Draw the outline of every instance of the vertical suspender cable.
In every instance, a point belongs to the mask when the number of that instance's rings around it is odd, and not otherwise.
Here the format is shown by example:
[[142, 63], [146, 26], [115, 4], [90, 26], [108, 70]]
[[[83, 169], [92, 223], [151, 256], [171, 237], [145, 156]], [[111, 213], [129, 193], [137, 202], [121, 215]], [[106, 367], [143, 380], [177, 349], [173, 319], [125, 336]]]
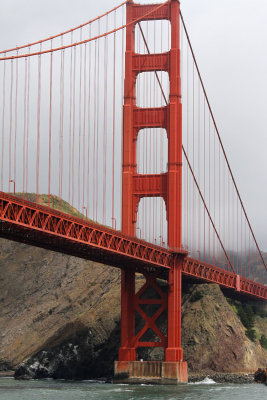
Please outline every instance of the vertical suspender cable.
[[[103, 160], [103, 177], [102, 198], [103, 202], [102, 205], [103, 206], [102, 213], [102, 222], [105, 226], [106, 224], [106, 175], [107, 153], [107, 83], [108, 61], [108, 49], [107, 42], [108, 38], [106, 36], [104, 39], [104, 49], [103, 47], [104, 55], [104, 97], [103, 101], [104, 105], [104, 116], [103, 114], [104, 121], [103, 144], [103, 152], [102, 156]], [[108, 15], [106, 18], [106, 30], [108, 30]]]
[[63, 134], [64, 130], [64, 102], [65, 92], [64, 87], [65, 65], [65, 51], [63, 48], [61, 55], [61, 70], [60, 91], [60, 96], [61, 100], [60, 109], [60, 139], [59, 143], [60, 149], [59, 155], [60, 157], [60, 170], [59, 168], [60, 173], [59, 178], [60, 176], [59, 185], [59, 189], [60, 207], [62, 211], [63, 188], [63, 178], [64, 156], [64, 138]]
[[[97, 55], [97, 99], [96, 97], [97, 105], [97, 109], [96, 121], [97, 125], [96, 132], [97, 132], [96, 137], [96, 221], [98, 221], [98, 214], [99, 194], [99, 141], [100, 131], [99, 127], [100, 125], [99, 117], [100, 117], [99, 113], [100, 95], [98, 91], [98, 89], [100, 86], [100, 48], [101, 40], [98, 40]], [[98, 22], [98, 35], [100, 35], [100, 19]]]
[[[121, 55], [122, 65], [121, 84], [121, 110], [123, 110], [124, 86], [123, 84], [124, 82], [125, 69], [124, 68], [124, 45], [125, 47], [124, 40], [124, 34], [125, 30], [123, 30], [122, 33], [122, 42], [121, 40], [122, 48]], [[121, 159], [121, 163], [122, 165], [123, 155], [123, 141], [121, 138], [121, 148], [120, 153]], [[122, 11], [122, 26], [124, 23], [124, 12], [125, 8], [123, 6]], [[122, 199], [122, 184], [120, 184], [120, 189], [119, 198]], [[123, 118], [121, 118], [121, 132], [123, 132]]]
[[6, 79], [6, 61], [4, 61], [3, 64], [3, 92], [2, 99], [3, 97], [2, 114], [2, 145], [1, 164], [1, 191], [5, 190], [4, 189], [4, 158], [5, 150], [4, 152], [5, 144], [5, 103]]
[[[71, 192], [72, 172], [72, 89], [72, 76], [73, 56], [73, 48], [71, 48], [70, 51], [70, 64], [69, 85], [70, 94], [69, 99], [69, 155], [68, 162], [69, 166], [68, 187], [68, 199], [69, 205], [71, 202]], [[73, 41], [73, 36], [71, 33], [71, 44]]]
[[72, 167], [72, 205], [74, 208], [74, 193], [75, 187], [74, 183], [74, 179], [75, 163], [74, 165], [75, 159], [75, 132], [76, 124], [75, 126], [76, 118], [76, 109], [75, 105], [76, 105], [75, 101], [76, 93], [76, 47], [74, 47], [73, 66], [73, 80], [72, 89], [73, 87], [72, 98], [73, 102], [72, 109], [73, 116], [72, 121], [72, 163], [71, 161]]
[[[90, 158], [91, 132], [91, 79], [92, 81], [91, 72], [91, 54], [92, 42], [88, 43], [89, 47], [88, 52], [89, 57], [88, 68], [88, 108], [87, 106], [88, 112], [88, 129], [87, 136], [88, 134], [87, 155], [87, 206], [88, 214], [90, 214], [90, 196], [92, 192], [92, 185], [90, 179]], [[91, 25], [90, 23], [89, 30], [89, 36], [91, 39]]]
[[9, 183], [8, 190], [10, 193], [10, 181], [12, 178], [11, 174], [12, 174], [11, 166], [12, 156], [12, 147], [11, 149], [12, 143], [12, 133], [13, 113], [13, 60], [11, 60], [11, 65], [10, 63], [11, 68], [10, 75], [10, 117], [9, 136], [9, 173], [8, 171]]
[[[77, 171], [78, 191], [78, 210], [80, 211], [81, 207], [80, 206], [81, 186], [81, 128], [81, 110], [82, 84], [82, 45], [80, 45], [79, 60], [79, 67], [80, 65], [79, 72], [79, 106], [78, 104], [79, 111], [79, 115], [78, 113], [79, 118], [79, 122], [78, 135], [79, 135], [78, 140], [78, 167]], [[80, 30], [80, 42], [82, 39], [82, 27]]]
[[[113, 120], [112, 139], [112, 224], [114, 223], [114, 219], [115, 195], [115, 140], [116, 118], [116, 32], [113, 34], [114, 36], [113, 51], [114, 51], [113, 56]], [[116, 11], [114, 14], [114, 25], [116, 28]], [[112, 225], [113, 229], [115, 226]]]
[[[49, 157], [48, 166], [48, 205], [50, 208], [51, 194], [51, 152], [52, 132], [52, 97], [53, 77], [53, 52], [51, 52], [50, 59], [50, 77], [49, 104], [49, 150], [48, 159]], [[51, 49], [52, 47], [52, 39], [51, 41]]]
[[[29, 136], [30, 116], [30, 87], [31, 71], [31, 67], [30, 56], [28, 59], [28, 76], [27, 101], [27, 123], [26, 142], [26, 197], [27, 199], [28, 188], [28, 184], [29, 164]], [[29, 54], [31, 50], [31, 49], [29, 46]]]
[[94, 65], [94, 104], [93, 102], [94, 110], [93, 108], [94, 116], [94, 126], [93, 147], [93, 220], [95, 221], [96, 196], [95, 191], [96, 193], [96, 134], [97, 136], [96, 127], [96, 109], [97, 89], [97, 67], [96, 63], [97, 57], [97, 43], [95, 40], [95, 44]]
[[[39, 179], [40, 159], [40, 115], [41, 95], [41, 55], [39, 55], [38, 58], [38, 88], [37, 109], [37, 141], [36, 162], [36, 201], [38, 204], [39, 200]], [[40, 52], [41, 50], [41, 44], [40, 46]]]
[[[14, 161], [13, 172], [14, 182], [16, 182], [16, 175], [17, 171], [16, 167], [17, 161], [17, 127], [18, 109], [18, 59], [16, 59], [16, 70], [15, 89], [15, 118], [14, 137]], [[17, 54], [18, 56], [18, 52], [17, 50]]]
[[28, 58], [25, 58], [24, 69], [24, 105], [23, 109], [24, 113], [24, 117], [23, 142], [23, 156], [22, 167], [23, 179], [22, 188], [23, 198], [24, 198], [26, 179], [26, 175], [25, 177], [26, 171], [26, 141], [27, 121], [27, 89], [28, 69]]
[[[84, 85], [83, 92], [83, 100], [84, 104], [83, 111], [83, 173], [83, 182], [82, 207], [86, 207], [85, 204], [87, 204], [85, 197], [86, 183], [85, 185], [86, 165], [85, 153], [86, 149], [86, 120], [87, 100], [87, 71], [87, 44], [85, 44], [84, 47], [84, 66], [83, 64], [84, 69], [83, 74], [84, 72], [83, 83], [83, 87]], [[88, 208], [85, 209], [87, 209], [87, 215], [88, 213]]]

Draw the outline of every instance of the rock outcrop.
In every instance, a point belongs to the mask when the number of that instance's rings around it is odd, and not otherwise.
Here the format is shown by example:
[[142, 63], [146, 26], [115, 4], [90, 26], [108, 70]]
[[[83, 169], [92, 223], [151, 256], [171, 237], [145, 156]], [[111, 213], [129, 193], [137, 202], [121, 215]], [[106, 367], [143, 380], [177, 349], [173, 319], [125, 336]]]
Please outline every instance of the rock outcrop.
[[259, 368], [255, 373], [254, 376], [255, 382], [260, 383], [265, 383], [267, 386], [267, 368], [263, 369]]
[[15, 368], [25, 359], [37, 353], [42, 349], [59, 348], [62, 343], [70, 343], [70, 337], [74, 346], [83, 338], [88, 344], [87, 350], [92, 349], [84, 356], [93, 361], [101, 351], [104, 346], [113, 346], [108, 342], [111, 334], [117, 327], [120, 321], [120, 271], [117, 269], [57, 253], [5, 240], [0, 238], [0, 369]]
[[260, 346], [259, 341], [253, 342], [249, 340], [245, 333], [245, 329], [240, 320], [229, 304], [217, 284], [202, 284], [200, 285], [193, 285], [189, 288], [189, 292], [183, 295], [182, 324], [182, 338], [184, 351], [188, 364], [189, 370], [195, 371], [200, 370], [210, 370], [220, 372], [254, 372], [258, 367], [267, 365], [267, 352]]
[[[38, 378], [45, 377], [81, 379], [113, 375], [113, 360], [117, 357], [120, 335], [120, 270], [104, 265], [9, 241], [0, 238], [0, 369], [17, 368], [16, 375]], [[215, 285], [202, 284], [185, 286], [185, 292], [183, 296], [182, 325], [184, 356], [191, 371], [246, 372], [253, 372], [259, 367], [266, 368], [266, 353], [257, 340], [255, 344], [245, 336], [245, 329], [236, 314], [226, 300], [219, 287]], [[155, 360], [162, 355], [158, 348], [145, 355]], [[142, 278], [140, 275], [137, 279], [137, 286], [141, 284]], [[261, 319], [261, 329], [265, 329], [265, 322]], [[267, 337], [266, 330], [261, 332]]]

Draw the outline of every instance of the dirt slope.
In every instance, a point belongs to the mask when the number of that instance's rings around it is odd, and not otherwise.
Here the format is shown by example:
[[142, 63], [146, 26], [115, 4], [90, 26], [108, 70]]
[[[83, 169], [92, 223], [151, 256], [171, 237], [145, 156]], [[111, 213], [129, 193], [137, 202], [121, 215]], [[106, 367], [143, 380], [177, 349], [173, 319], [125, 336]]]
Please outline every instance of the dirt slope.
[[[19, 374], [29, 373], [33, 376], [53, 376], [59, 378], [88, 378], [112, 374], [113, 361], [117, 356], [119, 341], [120, 307], [120, 271], [114, 268], [10, 241], [0, 239], [0, 369], [16, 368], [23, 360], [27, 360], [19, 370]], [[182, 326], [184, 355], [191, 371], [209, 370], [222, 371], [253, 371], [260, 367], [266, 366], [266, 354], [258, 343], [252, 343], [245, 335], [245, 329], [217, 285], [206, 285], [187, 286], [183, 299], [183, 317]], [[266, 318], [258, 321], [257, 329], [266, 335]], [[204, 294], [199, 298], [194, 293], [200, 291]], [[159, 354], [152, 353], [150, 357], [158, 357]]]

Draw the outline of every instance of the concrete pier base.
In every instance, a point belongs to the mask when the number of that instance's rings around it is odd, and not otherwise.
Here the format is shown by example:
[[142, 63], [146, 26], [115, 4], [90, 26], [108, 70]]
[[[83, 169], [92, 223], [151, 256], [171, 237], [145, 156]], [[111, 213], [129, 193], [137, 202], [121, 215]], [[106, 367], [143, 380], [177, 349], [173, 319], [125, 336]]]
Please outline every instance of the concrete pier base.
[[172, 384], [187, 383], [188, 379], [187, 370], [187, 363], [183, 361], [179, 362], [151, 361], [115, 361], [114, 368], [114, 383], [130, 383], [137, 384], [135, 383]]

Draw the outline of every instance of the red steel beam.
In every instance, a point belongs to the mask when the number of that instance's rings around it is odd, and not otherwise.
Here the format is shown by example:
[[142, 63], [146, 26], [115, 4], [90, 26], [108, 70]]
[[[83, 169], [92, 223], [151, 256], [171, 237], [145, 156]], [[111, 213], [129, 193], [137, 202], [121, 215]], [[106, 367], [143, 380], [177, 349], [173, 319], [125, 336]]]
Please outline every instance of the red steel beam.
[[142, 72], [155, 71], [168, 71], [170, 61], [169, 54], [170, 53], [162, 53], [158, 54], [137, 54], [133, 55], [133, 71], [137, 74], [138, 74]]
[[168, 177], [166, 173], [162, 174], [138, 174], [133, 176], [133, 194], [142, 197], [148, 197], [161, 196], [166, 199], [167, 193], [167, 189]]
[[258, 298], [262, 300], [267, 300], [267, 286], [261, 284], [235, 274], [232, 272], [223, 269], [192, 258], [187, 257], [184, 262], [182, 271], [184, 275], [193, 277], [207, 282], [219, 284], [223, 288], [232, 289], [242, 294]]
[[[133, 2], [132, 6], [133, 10], [133, 20], [142, 18], [143, 21], [148, 20], [163, 20], [161, 19], [168, 20], [169, 18], [170, 11], [169, 8], [169, 3], [166, 3], [163, 7], [159, 8], [158, 9], [158, 4], [145, 5], [135, 4]], [[153, 12], [151, 11], [156, 10]]]
[[127, 237], [118, 232], [101, 225], [95, 223], [87, 222], [79, 218], [72, 217], [67, 214], [33, 203], [0, 192], [0, 221], [15, 224], [20, 227], [25, 228], [55, 236], [73, 242], [77, 242], [83, 245], [91, 246], [91, 248], [104, 250], [109, 253], [125, 256], [129, 259], [133, 259], [142, 264], [170, 269], [172, 264], [172, 254], [167, 250], [140, 240]]
[[[121, 268], [138, 267], [153, 271], [160, 269], [162, 275], [173, 267], [176, 255], [167, 249], [136, 239], [130, 238], [118, 232], [101, 225], [83, 220], [38, 204], [32, 203], [0, 191], [0, 236], [30, 244], [58, 251], [62, 251], [83, 258], [89, 258]], [[257, 282], [252, 281], [228, 271], [186, 256], [182, 269], [182, 274], [206, 282], [218, 283], [223, 288], [230, 289], [236, 292], [262, 300], [267, 300], [267, 287]], [[53, 239], [53, 247], [49, 244]]]
[[133, 126], [139, 130], [143, 128], [167, 128], [167, 117], [169, 109], [168, 105], [163, 107], [145, 108], [140, 108], [135, 106], [133, 109]]

